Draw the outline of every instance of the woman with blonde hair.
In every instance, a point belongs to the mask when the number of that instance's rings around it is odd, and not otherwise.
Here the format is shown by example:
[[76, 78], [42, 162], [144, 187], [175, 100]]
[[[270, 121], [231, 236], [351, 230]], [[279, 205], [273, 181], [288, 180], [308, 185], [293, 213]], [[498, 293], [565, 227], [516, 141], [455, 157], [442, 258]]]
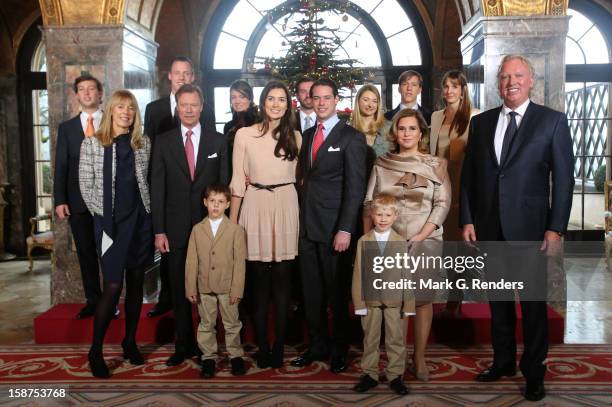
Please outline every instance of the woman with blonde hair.
[[[421, 112], [411, 109], [400, 110], [394, 117], [389, 133], [389, 140], [392, 144], [391, 151], [376, 159], [368, 184], [364, 207], [364, 228], [366, 233], [372, 229], [372, 220], [368, 215], [370, 202], [378, 193], [387, 193], [396, 197], [400, 203], [400, 213], [392, 227], [394, 231], [416, 246], [420, 242], [439, 242], [427, 245], [429, 255], [440, 255], [443, 230], [442, 226], [447, 215], [450, 206], [451, 192], [446, 160], [423, 152], [423, 142], [428, 132], [427, 124]], [[426, 291], [415, 291], [416, 311], [414, 330], [414, 348], [412, 370], [414, 375], [420, 380], [427, 381], [429, 375], [425, 359], [425, 351], [430, 331], [433, 314], [432, 303], [436, 292]], [[416, 269], [416, 276], [427, 279], [428, 270]]]
[[[448, 171], [452, 188], [452, 200], [449, 214], [444, 225], [444, 241], [462, 241], [461, 232], [459, 228], [459, 198], [461, 171], [464, 155], [464, 151], [468, 140], [469, 124], [472, 117], [481, 112], [477, 109], [472, 108], [465, 74], [458, 70], [451, 70], [444, 75], [442, 81], [443, 97], [445, 108], [432, 113], [429, 147], [430, 154], [445, 158], [448, 162]], [[462, 292], [456, 289], [450, 292], [445, 313], [448, 317], [459, 314], [462, 297]], [[455, 275], [453, 270], [449, 270], [449, 277], [454, 279]]]
[[147, 179], [151, 145], [148, 137], [142, 133], [140, 114], [137, 102], [133, 94], [126, 90], [120, 90], [113, 93], [108, 103], [101, 122], [100, 128], [94, 137], [87, 138], [82, 142], [79, 166], [79, 184], [86, 206], [93, 215], [95, 236], [104, 282], [102, 296], [95, 311], [93, 339], [88, 357], [92, 373], [95, 377], [108, 378], [110, 373], [103, 357], [102, 348], [105, 334], [112, 318], [122, 290], [124, 276], [126, 281], [125, 312], [126, 328], [122, 345], [124, 358], [135, 365], [144, 364], [144, 360], [136, 345], [136, 331], [142, 306], [144, 270], [153, 260], [153, 237], [150, 213], [150, 200]]
[[350, 125], [366, 136], [366, 141], [369, 147], [368, 152], [367, 161], [368, 175], [372, 168], [376, 158], [385, 154], [389, 149], [389, 143], [386, 139], [385, 119], [380, 94], [377, 88], [371, 84], [367, 84], [362, 86], [356, 94], [354, 107]]

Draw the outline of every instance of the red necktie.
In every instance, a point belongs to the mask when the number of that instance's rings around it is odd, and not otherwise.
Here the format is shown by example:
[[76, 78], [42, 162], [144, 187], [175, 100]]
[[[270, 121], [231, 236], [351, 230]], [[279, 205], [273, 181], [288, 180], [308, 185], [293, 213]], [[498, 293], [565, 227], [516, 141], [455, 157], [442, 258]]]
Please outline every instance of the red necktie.
[[324, 142], [323, 123], [319, 123], [317, 127], [317, 131], [314, 138], [312, 145], [311, 154], [311, 163], [314, 163], [315, 160], [319, 149], [323, 143]]
[[185, 152], [187, 160], [190, 175], [192, 182], [194, 179], [195, 168], [194, 147], [191, 138], [193, 133], [190, 129], [186, 133]]

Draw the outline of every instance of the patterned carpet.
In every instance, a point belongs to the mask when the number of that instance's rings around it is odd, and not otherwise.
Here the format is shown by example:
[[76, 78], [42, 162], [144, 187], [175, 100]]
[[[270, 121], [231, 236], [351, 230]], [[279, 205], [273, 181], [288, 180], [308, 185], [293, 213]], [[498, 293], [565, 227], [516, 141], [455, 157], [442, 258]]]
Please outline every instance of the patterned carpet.
[[[102, 380], [92, 378], [87, 365], [87, 346], [59, 346], [21, 345], [0, 347], [0, 405], [14, 406], [21, 405], [69, 406], [78, 405], [127, 406], [194, 406], [209, 405], [240, 406], [319, 406], [346, 405], [371, 406], [452, 406], [471, 405], [508, 406], [526, 403], [520, 395], [523, 383], [520, 373], [517, 377], [489, 384], [476, 383], [472, 380], [476, 373], [490, 364], [492, 355], [489, 348], [472, 347], [468, 349], [455, 349], [438, 345], [431, 346], [428, 351], [428, 361], [431, 374], [429, 383], [418, 382], [407, 374], [406, 380], [412, 394], [401, 398], [390, 392], [385, 382], [366, 394], [356, 394], [351, 390], [359, 376], [359, 352], [353, 352], [350, 370], [338, 375], [330, 373], [324, 363], [316, 363], [307, 368], [257, 369], [248, 358], [249, 371], [242, 377], [231, 377], [226, 361], [219, 362], [217, 376], [211, 380], [199, 379], [199, 365], [193, 359], [177, 367], [168, 367], [163, 363], [172, 351], [170, 347], [142, 346], [147, 362], [144, 366], [133, 366], [121, 359], [121, 347], [110, 345], [105, 348], [105, 356], [113, 374], [112, 379]], [[538, 405], [559, 406], [587, 406], [612, 405], [612, 345], [554, 345], [550, 350], [547, 365], [546, 387], [548, 396]], [[8, 391], [20, 388], [45, 388], [66, 389], [66, 396], [62, 398], [10, 398]], [[298, 353], [294, 348], [286, 352], [287, 361]]]

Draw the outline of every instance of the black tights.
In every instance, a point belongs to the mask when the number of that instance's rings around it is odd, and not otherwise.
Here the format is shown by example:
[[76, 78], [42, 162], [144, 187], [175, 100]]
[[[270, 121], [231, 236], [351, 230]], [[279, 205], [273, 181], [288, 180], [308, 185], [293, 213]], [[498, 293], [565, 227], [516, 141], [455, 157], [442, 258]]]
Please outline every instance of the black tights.
[[291, 293], [292, 270], [293, 260], [278, 262], [265, 262], [253, 261], [249, 262], [251, 277], [250, 281], [252, 282], [251, 300], [253, 305], [253, 317], [257, 344], [261, 352], [266, 352], [270, 349], [268, 340], [267, 323], [268, 307], [270, 295], [272, 294], [275, 307], [275, 338], [274, 349], [278, 352], [282, 352], [285, 342], [288, 310]]
[[[128, 345], [135, 344], [136, 332], [139, 320], [143, 299], [144, 268], [132, 268], [125, 271], [126, 288], [125, 305], [125, 336], [123, 342], [124, 345]], [[118, 303], [124, 282], [112, 283], [105, 280], [103, 286], [103, 290], [102, 295], [97, 305], [94, 320], [93, 343], [92, 341], [91, 351], [101, 353], [105, 335], [109, 325], [114, 315], [116, 307]]]

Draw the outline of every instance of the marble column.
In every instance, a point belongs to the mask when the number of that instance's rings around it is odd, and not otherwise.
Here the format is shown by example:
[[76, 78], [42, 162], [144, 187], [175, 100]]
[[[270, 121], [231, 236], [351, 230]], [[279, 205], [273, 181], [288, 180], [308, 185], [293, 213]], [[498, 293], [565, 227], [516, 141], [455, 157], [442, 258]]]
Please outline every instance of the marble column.
[[546, 16], [515, 16], [481, 17], [470, 26], [464, 28], [464, 33], [459, 39], [469, 81], [473, 88], [473, 94], [477, 93], [481, 110], [489, 109], [501, 104], [497, 88], [497, 69], [503, 56], [509, 54], [521, 54], [530, 59], [534, 66], [536, 74], [536, 81], [531, 98], [537, 103], [543, 104], [560, 111], [564, 111], [565, 59], [565, 39], [568, 28], [569, 16]]
[[[49, 124], [51, 132], [52, 161], [55, 161], [55, 149], [58, 124], [78, 114], [79, 109], [72, 87], [74, 80], [83, 73], [90, 73], [102, 81], [104, 89], [103, 105], [115, 89], [130, 89], [138, 99], [142, 115], [144, 115], [144, 108], [154, 95], [155, 67], [157, 44], [142, 34], [123, 25], [91, 25], [89, 26], [45, 26], [43, 33], [47, 56], [47, 84], [49, 95]], [[54, 241], [55, 262], [52, 273], [51, 284], [51, 292], [52, 304], [63, 303], [82, 303], [84, 299], [78, 262], [68, 221], [54, 221]]]

